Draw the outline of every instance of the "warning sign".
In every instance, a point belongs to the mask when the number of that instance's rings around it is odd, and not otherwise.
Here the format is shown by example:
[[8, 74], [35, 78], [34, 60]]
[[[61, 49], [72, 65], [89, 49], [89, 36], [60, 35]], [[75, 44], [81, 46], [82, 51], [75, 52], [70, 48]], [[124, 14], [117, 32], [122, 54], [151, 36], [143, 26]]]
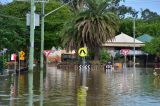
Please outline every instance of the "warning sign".
[[80, 48], [78, 51], [79, 56], [83, 57], [87, 56], [88, 53], [86, 48]]
[[19, 51], [20, 59], [20, 60], [24, 60], [25, 58], [25, 54], [22, 50], [20, 53]]

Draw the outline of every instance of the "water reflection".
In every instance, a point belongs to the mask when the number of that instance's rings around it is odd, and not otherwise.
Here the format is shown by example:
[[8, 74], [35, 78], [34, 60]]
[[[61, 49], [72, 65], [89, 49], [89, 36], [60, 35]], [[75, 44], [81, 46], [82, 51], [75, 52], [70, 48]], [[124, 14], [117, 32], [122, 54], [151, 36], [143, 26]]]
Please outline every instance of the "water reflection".
[[28, 106], [33, 106], [33, 72], [29, 72], [28, 75]]
[[44, 95], [43, 92], [44, 94], [43, 89], [44, 84], [42, 83], [44, 83], [43, 78], [43, 70], [40, 70], [40, 106], [43, 106], [43, 104]]
[[116, 71], [108, 70], [100, 70], [88, 71], [84, 70], [78, 71], [69, 70], [69, 71], [58, 69], [55, 67], [48, 67], [46, 71], [44, 70], [37, 70], [32, 73], [23, 73], [16, 75], [11, 76], [6, 80], [0, 81], [1, 86], [0, 87], [0, 106], [25, 106], [23, 105], [32, 106], [159, 106], [160, 104], [160, 78], [152, 76], [153, 70], [148, 68], [147, 72], [149, 74], [142, 74], [146, 70], [141, 68], [136, 68], [135, 73], [133, 68], [127, 68], [127, 70]]
[[45, 83], [44, 81], [45, 88], [44, 99], [45, 97], [44, 106], [51, 106], [49, 105], [53, 106], [50, 104], [54, 104], [56, 106], [63, 106], [67, 105], [71, 106], [75, 106], [76, 101], [74, 100], [76, 99], [75, 96], [76, 96], [75, 91], [75, 75], [73, 71], [72, 70], [70, 71], [66, 71], [65, 69], [65, 71], [58, 69], [55, 67], [48, 67], [48, 70], [46, 72]]
[[78, 88], [77, 91], [77, 106], [86, 106], [87, 92], [88, 89], [87, 84], [87, 76], [89, 72], [90, 71], [85, 68], [81, 68], [83, 69], [79, 70], [80, 75], [80, 79], [77, 79], [81, 82], [82, 82]]
[[88, 89], [86, 87], [82, 86], [81, 85], [77, 91], [77, 106], [86, 106], [86, 102], [87, 92]]
[[159, 77], [155, 77], [154, 79], [154, 83], [153, 81], [155, 88], [159, 89], [160, 87], [160, 78]]
[[13, 74], [11, 75], [11, 79], [10, 92], [10, 106], [14, 106], [14, 100], [16, 99], [14, 99], [16, 96], [16, 84], [15, 75]]

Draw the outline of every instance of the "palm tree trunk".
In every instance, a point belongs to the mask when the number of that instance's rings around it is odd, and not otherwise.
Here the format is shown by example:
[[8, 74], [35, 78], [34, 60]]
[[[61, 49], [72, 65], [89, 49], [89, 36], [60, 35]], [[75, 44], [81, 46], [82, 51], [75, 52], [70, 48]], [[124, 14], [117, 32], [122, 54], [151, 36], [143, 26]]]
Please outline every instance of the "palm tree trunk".
[[99, 60], [99, 56], [101, 56], [99, 54], [100, 48], [96, 46], [94, 49], [94, 55], [95, 53], [94, 58], [94, 60]]

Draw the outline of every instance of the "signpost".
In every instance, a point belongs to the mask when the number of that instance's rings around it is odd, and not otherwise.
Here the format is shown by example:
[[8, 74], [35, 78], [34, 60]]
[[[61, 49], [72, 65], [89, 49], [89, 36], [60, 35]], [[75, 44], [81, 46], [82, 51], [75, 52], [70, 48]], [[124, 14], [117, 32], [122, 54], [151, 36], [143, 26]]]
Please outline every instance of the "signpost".
[[[85, 58], [88, 54], [87, 48], [83, 47], [84, 48], [80, 48], [78, 51], [79, 56], [82, 57], [82, 65], [79, 66], [81, 70], [82, 69], [85, 68], [85, 70], [87, 66], [86, 63]], [[81, 67], [82, 67], [82, 68], [81, 69]], [[90, 69], [90, 68], [89, 67], [89, 69]]]
[[[87, 86], [86, 88], [86, 80], [87, 76], [86, 73], [87, 75], [86, 71], [89, 70], [90, 70], [90, 65], [87, 65], [85, 61], [85, 58], [88, 54], [87, 48], [83, 47], [84, 48], [80, 48], [78, 51], [79, 56], [82, 57], [82, 65], [79, 65], [79, 70], [81, 71], [82, 69], [82, 87], [89, 89], [88, 88]], [[86, 93], [86, 89], [84, 89], [85, 91]]]
[[20, 51], [19, 54], [19, 72], [20, 74], [21, 65], [21, 61], [24, 61], [25, 59], [25, 52], [24, 51]]
[[114, 60], [116, 53], [113, 49], [111, 52], [111, 56], [113, 57], [113, 64], [112, 62], [113, 66], [112, 66], [114, 70]]
[[11, 55], [11, 61], [12, 59], [15, 63], [15, 67], [14, 68], [16, 73], [16, 57], [17, 55], [15, 53]]
[[124, 69], [125, 68], [126, 70], [126, 56], [128, 55], [129, 51], [129, 49], [121, 49], [120, 52], [120, 54], [124, 55], [125, 59]]
[[22, 50], [20, 53], [19, 51], [20, 56], [20, 60], [24, 60], [25, 58], [25, 54]]

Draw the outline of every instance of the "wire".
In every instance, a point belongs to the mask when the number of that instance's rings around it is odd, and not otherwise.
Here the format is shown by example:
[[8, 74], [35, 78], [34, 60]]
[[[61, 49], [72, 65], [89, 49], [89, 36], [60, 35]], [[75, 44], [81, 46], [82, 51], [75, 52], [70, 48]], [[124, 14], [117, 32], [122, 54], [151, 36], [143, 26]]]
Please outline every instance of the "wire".
[[1, 17], [14, 18], [19, 19], [23, 19], [25, 18], [20, 18], [13, 16], [8, 15], [0, 14]]

